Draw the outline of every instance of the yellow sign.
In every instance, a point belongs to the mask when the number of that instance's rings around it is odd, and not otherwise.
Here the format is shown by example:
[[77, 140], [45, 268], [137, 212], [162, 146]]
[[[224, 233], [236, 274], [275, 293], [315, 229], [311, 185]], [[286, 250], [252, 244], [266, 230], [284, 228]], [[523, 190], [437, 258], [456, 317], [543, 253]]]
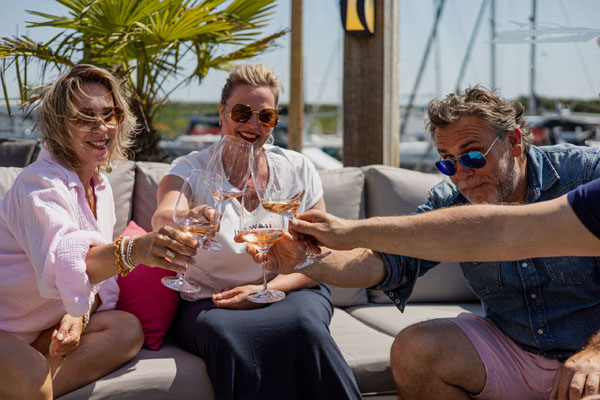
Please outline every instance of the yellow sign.
[[374, 34], [374, 19], [375, 15], [374, 8], [375, 7], [374, 0], [340, 0], [342, 21], [346, 33], [362, 35], [370, 35]]

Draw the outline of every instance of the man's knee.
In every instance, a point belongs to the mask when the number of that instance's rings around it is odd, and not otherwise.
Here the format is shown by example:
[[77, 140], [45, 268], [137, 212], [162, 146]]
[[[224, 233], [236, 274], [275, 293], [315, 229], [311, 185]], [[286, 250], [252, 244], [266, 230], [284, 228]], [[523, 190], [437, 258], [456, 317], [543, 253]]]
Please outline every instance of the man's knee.
[[395, 339], [391, 349], [391, 357], [392, 365], [399, 366], [407, 362], [416, 363], [429, 363], [432, 357], [439, 356], [443, 341], [443, 325], [439, 324], [438, 321], [433, 320], [415, 324], [408, 327], [399, 332]]

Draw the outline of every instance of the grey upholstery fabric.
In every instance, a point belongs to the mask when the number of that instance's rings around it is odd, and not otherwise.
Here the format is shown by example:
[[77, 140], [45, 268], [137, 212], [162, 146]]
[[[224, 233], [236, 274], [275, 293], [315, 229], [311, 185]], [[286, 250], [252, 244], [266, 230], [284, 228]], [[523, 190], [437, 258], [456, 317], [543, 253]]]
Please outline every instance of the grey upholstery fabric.
[[346, 168], [321, 171], [319, 172], [324, 190], [324, 198], [328, 212], [339, 217], [350, 219], [357, 219], [364, 218], [365, 212], [365, 208], [363, 191], [364, 185], [364, 173], [362, 169], [354, 167], [344, 167]]
[[114, 228], [113, 239], [116, 239], [124, 230], [131, 219], [132, 213], [132, 199], [135, 180], [135, 163], [131, 161], [114, 166], [112, 173], [105, 173], [111, 185], [116, 206], [115, 209], [117, 220]]
[[[364, 181], [364, 174], [361, 168], [350, 167], [339, 169], [319, 171], [324, 191], [324, 198], [328, 212], [339, 217], [350, 219], [357, 219], [364, 218], [364, 197], [363, 193]], [[356, 288], [340, 288], [333, 285], [327, 285], [330, 287], [332, 300], [335, 306], [342, 307], [360, 304], [367, 304], [368, 301], [366, 289]]]
[[36, 140], [22, 139], [24, 140], [13, 140], [8, 139], [4, 140], [0, 140], [0, 167], [24, 167], [35, 161], [35, 160], [40, 149], [40, 142]]
[[[428, 302], [439, 303], [444, 302], [453, 303], [478, 302], [478, 300], [471, 290], [466, 281], [458, 263], [442, 263], [430, 271], [417, 280], [415, 287], [409, 300], [409, 303], [419, 303]], [[391, 303], [391, 301], [385, 293], [379, 290], [368, 290], [369, 303]]]
[[346, 360], [352, 369], [362, 393], [391, 391], [395, 390], [389, 362], [389, 353], [394, 337], [371, 328], [357, 320], [343, 310], [336, 308], [330, 326], [331, 333]]
[[133, 210], [132, 219], [141, 227], [148, 231], [152, 231], [151, 220], [153, 214], [157, 206], [157, 199], [156, 194], [158, 185], [160, 181], [169, 168], [169, 164], [153, 162], [136, 162], [136, 171], [135, 186], [133, 196]]
[[214, 396], [211, 383], [208, 378], [204, 361], [200, 358], [182, 350], [170, 343], [165, 343], [159, 351], [154, 351], [143, 349], [131, 360], [119, 369], [97, 381], [96, 381], [58, 398], [62, 400], [70, 400], [89, 399], [93, 400], [132, 399], [157, 400], [170, 399], [189, 399], [212, 400]]
[[452, 304], [442, 303], [414, 303], [408, 305], [403, 313], [398, 310], [394, 305], [370, 305], [347, 308], [346, 311], [353, 317], [380, 332], [393, 336], [397, 335], [398, 332], [404, 328], [415, 323], [436, 318], [452, 318], [463, 312], [471, 312], [479, 315], [483, 315], [482, 307], [480, 303], [456, 303]]
[[[427, 199], [430, 188], [440, 182], [443, 177], [439, 174], [424, 173], [398, 168], [378, 165], [365, 167], [366, 212], [368, 217], [380, 216], [403, 215], [413, 213], [419, 205], [424, 203]], [[442, 263], [418, 279], [409, 302], [462, 302], [477, 301], [463, 277], [460, 267], [457, 263]], [[376, 303], [390, 303], [389, 299], [383, 292], [376, 290], [368, 290], [369, 301]]]

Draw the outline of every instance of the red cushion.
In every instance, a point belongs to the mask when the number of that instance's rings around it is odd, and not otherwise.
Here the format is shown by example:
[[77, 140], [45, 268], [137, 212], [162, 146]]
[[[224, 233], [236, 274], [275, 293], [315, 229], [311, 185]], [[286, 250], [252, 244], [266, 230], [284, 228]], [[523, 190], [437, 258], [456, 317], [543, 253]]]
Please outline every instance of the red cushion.
[[[175, 272], [160, 268], [151, 268], [141, 263], [125, 277], [119, 276], [117, 280], [120, 289], [120, 293], [116, 309], [130, 312], [140, 320], [145, 338], [144, 347], [153, 350], [158, 350], [163, 342], [176, 313], [179, 301], [179, 296], [177, 292], [166, 287], [161, 283], [161, 277], [175, 275]], [[147, 233], [139, 226], [132, 220], [123, 232], [122, 236], [134, 236]]]

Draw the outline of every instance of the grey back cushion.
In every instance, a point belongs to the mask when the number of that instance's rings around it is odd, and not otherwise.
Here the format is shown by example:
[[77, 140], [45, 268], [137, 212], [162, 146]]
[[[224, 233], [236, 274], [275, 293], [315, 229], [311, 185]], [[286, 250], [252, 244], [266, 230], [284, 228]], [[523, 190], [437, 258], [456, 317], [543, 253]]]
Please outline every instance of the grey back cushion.
[[41, 146], [40, 142], [36, 140], [0, 140], [0, 167], [24, 167], [35, 161], [37, 155]]
[[113, 239], [122, 234], [131, 218], [132, 214], [134, 183], [135, 185], [135, 162], [128, 161], [120, 164], [114, 165], [111, 173], [106, 173], [112, 189], [115, 204], [116, 222], [113, 234]]
[[[350, 219], [356, 219], [363, 218], [365, 214], [364, 207], [364, 173], [361, 168], [351, 167], [347, 167], [342, 169], [336, 169], [319, 171], [323, 186], [325, 203], [328, 212], [339, 217]], [[366, 289], [358, 288], [340, 288], [332, 285], [328, 285], [331, 291], [331, 297], [334, 305], [340, 307], [359, 305], [366, 304], [368, 300]]]
[[[380, 216], [403, 215], [409, 214], [415, 211], [418, 205], [423, 204], [427, 199], [430, 188], [442, 180], [442, 176], [438, 174], [423, 173], [405, 169], [386, 166], [378, 165], [364, 167], [366, 184], [366, 217]], [[409, 301], [410, 302], [461, 302], [478, 301], [464, 279], [460, 266], [456, 263], [442, 263], [418, 279]], [[369, 300], [376, 303], [387, 303], [391, 300], [382, 292], [377, 290], [368, 290]]]
[[169, 168], [171, 164], [154, 162], [136, 162], [135, 185], [133, 197], [133, 215], [132, 219], [141, 227], [148, 231], [152, 231], [151, 220], [157, 206], [157, 192], [158, 184]]

